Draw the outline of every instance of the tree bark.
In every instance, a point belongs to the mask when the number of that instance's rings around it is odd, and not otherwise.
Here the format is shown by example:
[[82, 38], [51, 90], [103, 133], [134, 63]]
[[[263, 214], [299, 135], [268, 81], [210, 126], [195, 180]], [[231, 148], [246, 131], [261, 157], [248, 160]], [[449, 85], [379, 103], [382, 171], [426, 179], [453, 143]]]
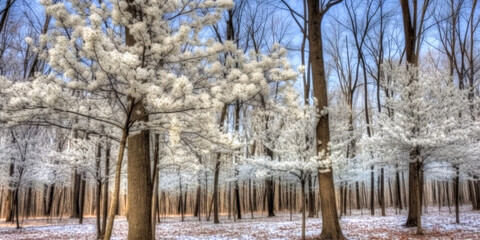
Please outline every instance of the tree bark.
[[117, 212], [119, 200], [119, 195], [121, 175], [121, 168], [123, 160], [124, 152], [128, 134], [128, 125], [129, 119], [127, 119], [123, 131], [121, 140], [119, 146], [119, 151], [116, 164], [115, 177], [113, 196], [111, 202], [108, 217], [107, 225], [105, 231], [104, 240], [110, 240], [112, 233], [115, 216]]
[[103, 217], [101, 235], [101, 240], [104, 237], [107, 224], [108, 207], [109, 183], [109, 178], [110, 158], [110, 143], [106, 143], [106, 147], [105, 156], [106, 154], [105, 161], [105, 177], [106, 179], [104, 183], [105, 185], [103, 188], [104, 193], [102, 194], [104, 195], [103, 200]]
[[101, 187], [102, 189], [101, 172], [100, 164], [101, 156], [101, 145], [97, 143], [96, 164], [96, 199], [95, 197], [96, 204], [95, 202], [96, 210], [96, 221], [97, 235], [97, 239], [101, 239], [102, 232], [101, 229]]
[[301, 191], [302, 207], [302, 228], [301, 239], [304, 240], [305, 240], [306, 234], [305, 236], [306, 224], [306, 201], [305, 184], [305, 180], [301, 180], [301, 187], [302, 193]]
[[460, 174], [458, 166], [455, 166], [456, 172], [455, 178], [454, 181], [454, 186], [455, 204], [455, 211], [456, 223], [459, 224], [460, 224], [459, 210], [460, 201], [459, 203], [459, 193], [460, 187], [459, 182], [459, 174]]
[[[152, 197], [152, 189], [153, 191], [150, 164], [150, 136], [148, 130], [142, 130], [141, 132], [129, 137], [127, 142], [128, 148], [128, 163], [127, 167], [128, 175], [128, 194], [127, 194], [129, 206], [128, 213], [128, 234], [127, 238], [130, 240], [139, 239], [151, 239], [152, 235], [152, 223], [151, 219]], [[146, 114], [146, 112], [142, 103], [138, 102], [133, 112], [133, 120], [136, 120], [136, 114], [140, 113], [140, 115]], [[148, 121], [148, 117], [137, 119], [143, 121]]]
[[[341, 1], [328, 1], [326, 6], [321, 6], [318, 0], [308, 0], [308, 23], [310, 57], [312, 64], [312, 75], [314, 95], [317, 101], [318, 111], [323, 113], [320, 117], [316, 130], [317, 138], [317, 152], [323, 155], [321, 160], [326, 160], [329, 156], [329, 150], [327, 146], [330, 141], [329, 123], [328, 112], [324, 113], [324, 109], [328, 106], [327, 88], [323, 52], [323, 45], [322, 40], [321, 25], [323, 17], [330, 7]], [[334, 184], [333, 179], [333, 174], [331, 166], [326, 166], [319, 170], [318, 174], [322, 215], [322, 231], [319, 239], [345, 239], [341, 230], [338, 217], [336, 205]]]
[[386, 216], [385, 209], [385, 199], [384, 178], [384, 169], [382, 166], [380, 176], [380, 198], [381, 212], [382, 216]]
[[213, 200], [212, 198], [213, 203], [214, 221], [215, 224], [221, 223], [219, 221], [219, 208], [218, 197], [219, 199], [218, 192], [218, 182], [220, 167], [220, 154], [217, 154], [217, 161], [215, 165], [214, 177], [213, 196]]

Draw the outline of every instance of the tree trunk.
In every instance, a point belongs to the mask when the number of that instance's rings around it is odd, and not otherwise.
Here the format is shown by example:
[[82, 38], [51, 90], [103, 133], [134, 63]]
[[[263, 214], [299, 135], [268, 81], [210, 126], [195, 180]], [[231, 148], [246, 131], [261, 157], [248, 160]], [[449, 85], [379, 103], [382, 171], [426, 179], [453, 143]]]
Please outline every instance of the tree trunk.
[[159, 153], [160, 149], [159, 142], [159, 134], [155, 134], [154, 137], [154, 143], [153, 160], [154, 158], [153, 165], [153, 170], [151, 174], [153, 183], [151, 206], [152, 206], [151, 216], [152, 234], [151, 238], [155, 240], [156, 228], [156, 214], [158, 210], [158, 206], [157, 203], [158, 199], [159, 177], [158, 167], [159, 159]]
[[14, 203], [13, 201], [15, 211], [16, 227], [18, 229], [20, 229], [19, 216], [19, 188], [17, 187], [14, 191]]
[[385, 209], [385, 198], [384, 179], [384, 169], [382, 166], [380, 176], [380, 194], [381, 212], [382, 216], [386, 216]]
[[360, 210], [361, 208], [360, 194], [360, 190], [359, 183], [358, 181], [355, 182], [356, 198], [356, 204], [357, 210]]
[[375, 212], [374, 208], [375, 203], [374, 198], [375, 193], [374, 182], [374, 166], [371, 166], [371, 174], [370, 181], [371, 179], [370, 186], [370, 205], [371, 215], [374, 216]]
[[[150, 154], [149, 131], [143, 129], [141, 132], [128, 138], [128, 195], [127, 193], [128, 201], [128, 240], [141, 239], [151, 239], [152, 235], [152, 223], [151, 219], [152, 197], [152, 184], [150, 164]], [[142, 109], [141, 112], [144, 112], [143, 105], [137, 105]]]
[[405, 226], [409, 227], [413, 227], [417, 226], [417, 220], [418, 218], [417, 213], [422, 211], [420, 210], [417, 211], [417, 207], [418, 207], [420, 203], [418, 203], [420, 195], [416, 193], [420, 191], [417, 189], [419, 180], [418, 177], [418, 161], [412, 161], [412, 158], [417, 157], [417, 152], [415, 148], [410, 154], [409, 172], [408, 183], [409, 194], [408, 203], [408, 213], [407, 220]]
[[[396, 199], [397, 207], [401, 210], [403, 209], [402, 202], [401, 185], [400, 179], [400, 175], [398, 171], [399, 170], [397, 170], [395, 174], [396, 180], [396, 192], [397, 194]], [[398, 165], [397, 164], [397, 169], [398, 169]]]
[[104, 240], [110, 240], [112, 233], [115, 216], [117, 212], [119, 200], [119, 195], [121, 175], [121, 168], [123, 160], [124, 152], [128, 134], [128, 124], [129, 120], [127, 118], [125, 126], [123, 130], [122, 136], [119, 147], [119, 153], [117, 158], [115, 174], [115, 178], [113, 196], [111, 200], [110, 209], [108, 216], [107, 227], [106, 225], [105, 231]]
[[[323, 55], [323, 49], [321, 27], [323, 17], [330, 7], [339, 2], [328, 1], [327, 7], [321, 6], [318, 0], [308, 0], [308, 35], [309, 41], [310, 57], [312, 64], [312, 76], [314, 96], [317, 100], [318, 111], [323, 112], [328, 105], [327, 88]], [[338, 218], [335, 196], [335, 191], [333, 179], [333, 174], [331, 166], [323, 166], [318, 173], [318, 178], [322, 215], [322, 231], [319, 239], [345, 239], [341, 230]], [[329, 123], [328, 112], [321, 114], [316, 130], [317, 137], [316, 144], [318, 153], [325, 153], [320, 160], [325, 160], [330, 154], [327, 146], [330, 141]]]
[[102, 232], [101, 229], [101, 186], [102, 188], [101, 173], [100, 163], [101, 159], [101, 145], [97, 144], [96, 165], [96, 200], [95, 198], [96, 202], [95, 204], [96, 208], [96, 219], [97, 235], [97, 239], [101, 239]]
[[103, 217], [101, 235], [102, 240], [104, 238], [105, 232], [107, 224], [108, 207], [109, 183], [108, 178], [109, 180], [110, 150], [110, 143], [106, 143], [106, 147], [105, 156], [106, 154], [105, 161], [105, 177], [106, 179], [104, 183], [105, 184], [103, 188], [104, 193], [102, 194], [104, 195], [103, 200]]
[[240, 197], [239, 190], [238, 181], [236, 180], [234, 184], [235, 203], [236, 207], [237, 219], [241, 219], [242, 218]]
[[275, 216], [274, 209], [274, 199], [275, 195], [274, 182], [273, 177], [268, 177], [265, 181], [266, 193], [267, 203], [268, 213], [268, 217], [273, 217]]
[[301, 236], [302, 240], [305, 240], [306, 234], [305, 236], [306, 224], [306, 201], [305, 184], [305, 180], [302, 180], [301, 183], [301, 187], [302, 191], [301, 195], [302, 203], [302, 234]]
[[455, 166], [456, 172], [455, 178], [454, 181], [454, 186], [455, 204], [455, 211], [456, 223], [459, 224], [460, 224], [459, 211], [459, 192], [460, 188], [459, 181], [459, 174], [460, 174], [458, 166]]
[[219, 199], [218, 192], [218, 185], [220, 166], [220, 154], [217, 154], [217, 161], [215, 167], [214, 176], [213, 197], [212, 201], [213, 201], [214, 223], [216, 224], [220, 223], [219, 220], [219, 208], [218, 197]]
[[315, 217], [316, 213], [315, 200], [315, 193], [314, 182], [310, 173], [307, 177], [308, 185], [308, 218], [312, 218]]

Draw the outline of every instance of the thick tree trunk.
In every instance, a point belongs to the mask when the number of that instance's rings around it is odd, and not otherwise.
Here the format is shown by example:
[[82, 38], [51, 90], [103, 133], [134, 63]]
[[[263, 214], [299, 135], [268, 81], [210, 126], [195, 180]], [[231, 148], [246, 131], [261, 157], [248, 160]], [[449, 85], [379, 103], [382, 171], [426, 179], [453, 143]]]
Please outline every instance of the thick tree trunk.
[[81, 179], [81, 175], [75, 169], [73, 177], [73, 185], [72, 192], [73, 190], [72, 197], [72, 212], [70, 217], [73, 218], [78, 218], [80, 214], [80, 210], [79, 201], [80, 195]]
[[[408, 189], [409, 189], [408, 208], [408, 213], [407, 220], [405, 226], [409, 227], [413, 227], [417, 226], [417, 211], [418, 213], [417, 208], [418, 204], [416, 203], [420, 200], [417, 197], [418, 175], [418, 162], [416, 161], [414, 162], [410, 161], [409, 166]], [[410, 158], [412, 158], [412, 155], [414, 151], [413, 150], [411, 154], [410, 152]], [[420, 197], [419, 194], [418, 197]]]
[[[336, 3], [328, 1], [326, 8], [317, 0], [308, 0], [308, 32], [310, 55], [310, 59], [312, 63], [312, 76], [314, 96], [317, 100], [317, 105], [319, 112], [323, 112], [325, 107], [328, 107], [327, 88], [323, 55], [323, 49], [321, 28], [321, 24], [324, 14]], [[333, 174], [331, 166], [325, 166], [320, 169], [318, 174], [322, 215], [322, 231], [319, 239], [345, 239], [341, 230], [338, 217], [336, 205], [334, 184], [333, 179]], [[320, 116], [318, 124], [316, 128], [317, 139], [316, 144], [318, 153], [323, 153], [322, 160], [326, 159], [330, 153], [327, 146], [330, 141], [329, 122], [328, 111]]]
[[268, 217], [273, 217], [275, 216], [274, 209], [274, 200], [275, 196], [274, 181], [272, 177], [270, 177], [265, 180], [266, 193], [267, 203], [268, 213]]
[[[150, 239], [152, 236], [152, 223], [151, 219], [152, 197], [152, 184], [150, 164], [150, 154], [149, 131], [143, 129], [141, 132], [128, 138], [128, 196], [127, 194], [129, 204], [128, 215], [128, 240], [141, 239]], [[142, 103], [138, 103], [139, 111], [145, 113]]]
[[50, 189], [48, 193], [48, 198], [46, 206], [46, 214], [47, 216], [51, 216], [51, 212], [53, 204], [53, 200], [55, 189], [55, 183], [53, 183], [52, 186], [49, 187]]
[[[417, 169], [414, 171], [417, 173], [416, 190], [416, 199], [416, 213], [417, 235], [423, 235], [423, 230], [421, 218], [421, 203], [422, 205], [421, 196], [422, 188], [423, 188], [421, 179], [423, 178], [422, 173], [421, 166], [419, 162], [417, 162]], [[416, 153], [419, 154], [419, 152]]]
[[201, 193], [201, 189], [200, 184], [197, 188], [196, 193], [194, 211], [194, 217], [199, 217], [200, 220], [200, 207]]

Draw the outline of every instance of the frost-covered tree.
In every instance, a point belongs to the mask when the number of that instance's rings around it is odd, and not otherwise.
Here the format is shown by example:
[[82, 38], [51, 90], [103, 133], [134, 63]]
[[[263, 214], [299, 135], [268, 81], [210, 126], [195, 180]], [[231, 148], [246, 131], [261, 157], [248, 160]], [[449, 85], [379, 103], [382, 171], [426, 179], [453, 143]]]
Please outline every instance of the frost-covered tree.
[[[289, 69], [282, 53], [274, 53], [269, 57], [252, 53], [247, 55], [237, 49], [232, 42], [219, 43], [202, 35], [203, 29], [219, 20], [223, 11], [233, 5], [230, 1], [202, 1], [176, 2], [159, 0], [155, 1], [68, 1], [60, 3], [44, 2], [47, 12], [55, 18], [56, 29], [42, 36], [38, 51], [42, 59], [46, 60], [52, 70], [49, 74], [39, 74], [33, 82], [13, 84], [7, 92], [11, 96], [2, 118], [11, 123], [26, 121], [46, 122], [62, 126], [64, 122], [57, 120], [61, 117], [75, 123], [73, 127], [88, 134], [101, 133], [120, 142], [115, 179], [115, 189], [109, 216], [109, 225], [105, 234], [105, 240], [110, 237], [117, 202], [122, 162], [125, 148], [128, 142], [129, 201], [138, 203], [129, 206], [129, 237], [152, 236], [150, 220], [152, 181], [150, 171], [149, 130], [166, 132], [173, 141], [183, 134], [198, 134], [216, 143], [226, 142], [218, 126], [215, 112], [220, 111], [225, 103], [229, 103], [237, 99], [245, 99], [268, 90], [268, 81], [278, 81], [292, 78], [296, 74]], [[44, 46], [48, 46], [48, 51], [44, 51]], [[14, 95], [21, 91], [23, 95]]]
[[415, 196], [417, 201], [421, 202], [424, 174], [424, 169], [433, 163], [448, 160], [452, 165], [465, 155], [461, 152], [453, 149], [460, 143], [470, 142], [469, 133], [476, 132], [476, 128], [468, 114], [468, 103], [467, 92], [457, 89], [450, 80], [448, 74], [437, 71], [420, 70], [413, 66], [399, 66], [389, 65], [384, 68], [385, 79], [390, 80], [389, 90], [393, 95], [386, 99], [386, 107], [394, 112], [393, 116], [385, 112], [380, 115], [378, 121], [378, 133], [368, 145], [380, 156], [409, 156], [405, 158], [391, 158], [392, 164], [409, 165], [413, 162], [417, 167], [418, 181], [411, 183], [416, 185], [417, 192], [409, 192]]

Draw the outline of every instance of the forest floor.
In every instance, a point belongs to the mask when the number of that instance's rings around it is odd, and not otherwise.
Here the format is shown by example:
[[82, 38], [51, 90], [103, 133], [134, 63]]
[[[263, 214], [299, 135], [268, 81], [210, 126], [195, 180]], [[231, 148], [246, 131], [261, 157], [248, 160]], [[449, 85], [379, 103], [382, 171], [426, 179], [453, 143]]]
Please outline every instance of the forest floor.
[[[349, 239], [480, 239], [480, 212], [472, 212], [470, 206], [461, 208], [460, 224], [455, 224], [455, 215], [449, 213], [448, 208], [443, 207], [439, 213], [436, 207], [429, 207], [427, 212], [422, 217], [425, 235], [421, 236], [415, 235], [416, 229], [402, 226], [406, 219], [406, 210], [397, 215], [394, 209], [388, 209], [386, 217], [379, 216], [380, 212], [378, 208], [375, 216], [370, 216], [368, 208], [361, 211], [352, 210], [352, 215], [342, 217], [340, 221], [345, 236]], [[301, 217], [300, 213], [294, 213], [292, 221], [288, 212], [283, 212], [272, 218], [268, 218], [262, 213], [255, 214], [253, 220], [250, 213], [244, 215], [242, 220], [233, 221], [233, 217], [229, 221], [227, 216], [220, 216], [221, 224], [215, 224], [211, 221], [198, 221], [198, 218], [186, 217], [182, 223], [179, 216], [166, 217], [157, 226], [156, 233], [157, 239], [176, 239], [180, 240], [209, 239], [300, 239], [301, 233]], [[56, 219], [48, 223], [46, 219], [34, 219], [24, 220], [22, 229], [15, 229], [15, 225], [3, 222], [0, 223], [0, 239], [11, 240], [16, 239], [95, 239], [95, 217], [87, 217], [82, 225], [78, 225], [78, 219], [64, 219], [60, 221]], [[121, 217], [116, 219], [112, 239], [125, 239], [127, 232], [127, 222], [125, 218]], [[313, 239], [321, 233], [321, 218], [309, 218], [307, 222], [307, 237]]]

